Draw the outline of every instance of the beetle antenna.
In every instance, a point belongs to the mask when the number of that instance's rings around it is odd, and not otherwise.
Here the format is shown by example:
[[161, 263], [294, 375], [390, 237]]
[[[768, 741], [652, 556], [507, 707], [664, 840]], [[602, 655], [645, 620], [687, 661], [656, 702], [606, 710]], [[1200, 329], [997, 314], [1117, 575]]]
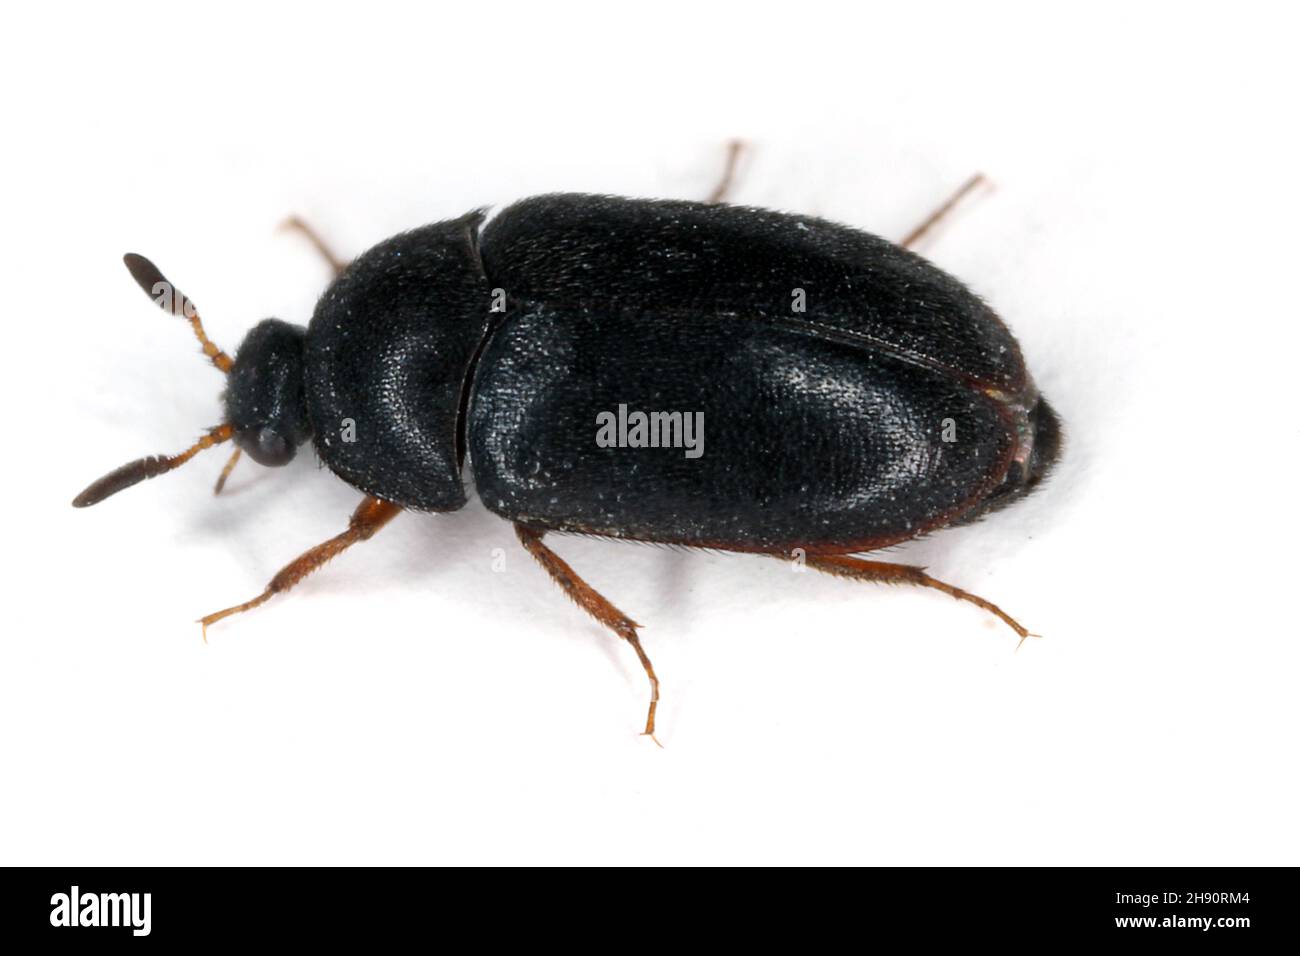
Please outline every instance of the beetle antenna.
[[74, 507], [88, 507], [144, 480], [152, 478], [178, 468], [201, 451], [226, 441], [233, 437], [233, 425], [225, 424], [211, 429], [191, 447], [175, 456], [149, 456], [127, 463], [98, 479], [81, 492], [72, 502]]
[[219, 370], [228, 374], [234, 361], [207, 337], [194, 303], [172, 284], [150, 260], [138, 254], [127, 253], [123, 260], [133, 278], [143, 291], [152, 298], [159, 307], [172, 315], [187, 318], [204, 352]]

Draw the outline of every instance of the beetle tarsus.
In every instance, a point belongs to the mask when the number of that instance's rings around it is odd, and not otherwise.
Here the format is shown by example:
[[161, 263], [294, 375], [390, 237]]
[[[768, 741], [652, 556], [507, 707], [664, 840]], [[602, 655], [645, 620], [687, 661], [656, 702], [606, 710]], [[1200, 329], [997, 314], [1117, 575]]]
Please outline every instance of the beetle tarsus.
[[636, 629], [641, 627], [579, 577], [567, 563], [541, 541], [545, 532], [515, 523], [516, 533], [522, 545], [539, 563], [571, 599], [598, 621], [630, 644], [636, 652], [650, 683], [651, 694], [643, 736], [650, 736], [658, 746], [662, 747], [655, 734], [656, 711], [659, 700], [659, 681], [649, 658], [639, 640]]
[[1015, 650], [1018, 652], [1025, 641], [1030, 638], [1041, 638], [1042, 635], [1032, 632], [1028, 632], [1020, 637]]
[[663, 747], [655, 735], [655, 722], [657, 706], [659, 699], [659, 681], [654, 671], [653, 666], [642, 646], [634, 629], [638, 625], [634, 625], [622, 635], [632, 645], [648, 676], [651, 686], [651, 697], [648, 707], [646, 723], [642, 735], [650, 737], [658, 747]]
[[807, 565], [825, 573], [847, 578], [884, 583], [911, 584], [941, 591], [958, 600], [973, 604], [998, 617], [1018, 634], [1022, 643], [1027, 638], [1040, 636], [1030, 632], [995, 604], [976, 595], [931, 577], [920, 567], [867, 560], [844, 555], [808, 555], [804, 560]]

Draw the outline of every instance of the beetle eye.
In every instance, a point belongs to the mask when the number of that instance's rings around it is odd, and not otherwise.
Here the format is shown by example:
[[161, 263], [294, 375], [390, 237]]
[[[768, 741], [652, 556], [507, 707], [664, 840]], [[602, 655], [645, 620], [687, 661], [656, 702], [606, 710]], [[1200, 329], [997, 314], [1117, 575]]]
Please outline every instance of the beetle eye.
[[254, 461], [264, 466], [282, 466], [292, 460], [296, 451], [295, 446], [278, 432], [269, 427], [262, 427], [240, 444]]

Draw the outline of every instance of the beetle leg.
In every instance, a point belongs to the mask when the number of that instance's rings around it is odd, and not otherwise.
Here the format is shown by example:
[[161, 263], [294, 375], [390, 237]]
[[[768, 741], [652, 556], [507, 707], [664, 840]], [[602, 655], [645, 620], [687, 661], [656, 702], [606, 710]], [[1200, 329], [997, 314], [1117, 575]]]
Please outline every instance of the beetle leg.
[[883, 583], [910, 584], [939, 590], [955, 598], [975, 605], [997, 616], [1015, 631], [1021, 638], [1021, 643], [1029, 637], [1035, 636], [996, 605], [980, 597], [929, 576], [921, 567], [868, 560], [842, 555], [809, 555], [804, 558], [806, 565], [829, 574], [853, 579]]
[[744, 141], [737, 139], [733, 139], [727, 143], [727, 154], [723, 174], [717, 185], [704, 202], [711, 204], [717, 204], [723, 202], [732, 185], [739, 158], [745, 147]]
[[353, 544], [370, 538], [402, 510], [398, 505], [367, 496], [353, 513], [347, 530], [306, 552], [282, 569], [271, 581], [261, 595], [251, 600], [208, 615], [200, 619], [205, 642], [207, 626], [226, 617], [258, 607], [275, 595], [288, 590]]
[[919, 225], [899, 241], [898, 245], [910, 249], [926, 235], [935, 226], [952, 211], [959, 202], [979, 186], [987, 182], [983, 174], [977, 173], [969, 179], [953, 194], [937, 208]]
[[651, 692], [647, 718], [643, 733], [659, 744], [654, 732], [657, 705], [659, 698], [659, 683], [651, 662], [639, 641], [636, 630], [640, 625], [633, 621], [578, 576], [569, 565], [541, 541], [544, 533], [516, 523], [515, 530], [523, 546], [539, 563], [573, 601], [633, 647], [649, 679]]
[[314, 229], [297, 216], [292, 216], [283, 223], [280, 228], [287, 231], [295, 231], [305, 236], [314, 247], [327, 262], [337, 277], [346, 267], [348, 263], [336, 255], [329, 246]]
[[242, 456], [242, 449], [237, 446], [223, 468], [214, 487], [213, 495], [219, 495], [222, 491], [230, 475], [233, 471]]

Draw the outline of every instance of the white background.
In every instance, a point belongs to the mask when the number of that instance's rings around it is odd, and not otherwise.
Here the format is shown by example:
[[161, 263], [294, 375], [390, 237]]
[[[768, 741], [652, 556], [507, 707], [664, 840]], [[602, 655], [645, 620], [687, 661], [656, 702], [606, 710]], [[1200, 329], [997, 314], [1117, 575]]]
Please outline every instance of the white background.
[[[164, 5], [11, 13], [3, 39], [4, 605], [0, 666], [0, 863], [509, 863], [1296, 864], [1296, 732], [1296, 182], [1294, 27], [1263, 6], [1171, 7], [875, 4], [499, 6], [229, 5], [207, 18]], [[359, 496], [305, 455], [279, 472], [242, 464], [223, 498], [210, 495], [224, 450], [83, 512], [68, 503], [90, 479], [139, 454], [178, 451], [220, 418], [221, 376], [199, 358], [186, 327], [153, 308], [119, 264], [123, 251], [145, 252], [198, 303], [211, 335], [229, 351], [265, 315], [305, 322], [329, 275], [309, 247], [275, 226], [298, 212], [351, 255], [400, 229], [549, 190], [698, 198], [710, 190], [729, 136], [752, 141], [734, 201], [819, 214], [896, 238], [976, 169], [997, 186], [966, 205], [921, 251], [970, 284], [1005, 316], [1069, 432], [1064, 460], [1048, 488], [993, 519], [891, 552], [996, 601], [1045, 637], [1024, 644], [985, 614], [936, 594], [798, 574], [772, 560], [556, 538], [557, 550], [635, 620], [664, 682], [660, 749], [639, 736], [647, 687], [633, 654], [572, 606], [478, 502], [448, 516], [406, 516], [267, 608], [217, 625], [205, 647], [194, 618], [254, 595], [287, 559], [342, 529]]]

